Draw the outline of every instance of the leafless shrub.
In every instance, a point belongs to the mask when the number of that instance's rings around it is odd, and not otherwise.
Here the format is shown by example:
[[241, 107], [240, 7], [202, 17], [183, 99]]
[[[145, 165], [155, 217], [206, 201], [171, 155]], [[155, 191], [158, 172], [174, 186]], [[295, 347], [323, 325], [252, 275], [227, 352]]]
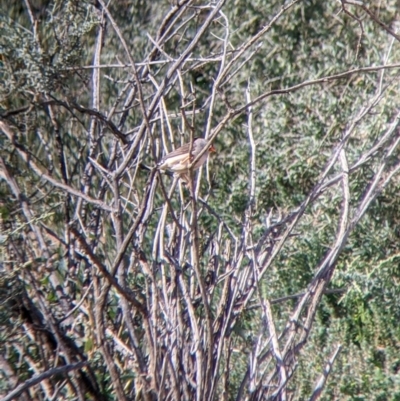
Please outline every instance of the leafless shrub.
[[[288, 400], [296, 397], [293, 382], [301, 353], [308, 341], [318, 309], [348, 239], [374, 201], [396, 177], [399, 167], [397, 155], [399, 113], [391, 101], [396, 91], [391, 75], [400, 65], [388, 63], [392, 45], [387, 47], [382, 63], [341, 69], [339, 64], [327, 74], [305, 78], [291, 85], [269, 83], [260, 90], [249, 73], [255, 57], [268, 51], [265, 42], [273, 28], [302, 5], [299, 0], [271, 7], [275, 12], [250, 36], [234, 35], [224, 0], [207, 4], [192, 0], [175, 1], [161, 20], [156, 36], [147, 35], [148, 50], [140, 61], [116, 19], [117, 6], [99, 0], [86, 10], [98, 18], [91, 66], [67, 65], [59, 73], [69, 81], [78, 80], [73, 93], [53, 85], [26, 86], [16, 105], [2, 113], [0, 168], [3, 193], [13, 198], [1, 202], [11, 212], [3, 217], [1, 270], [11, 278], [3, 283], [6, 321], [16, 325], [6, 333], [0, 367], [10, 383], [4, 399], [58, 399], [233, 400]], [[260, 172], [258, 146], [262, 137], [262, 107], [282, 95], [294, 96], [307, 88], [318, 91], [362, 77], [369, 81], [369, 89], [349, 113], [345, 128], [326, 133], [328, 140], [314, 170], [316, 178], [301, 201], [293, 208], [260, 208]], [[193, 175], [187, 187], [175, 177], [161, 175], [156, 166], [164, 154], [200, 133], [211, 142], [224, 143], [224, 130], [242, 128], [250, 157], [243, 164], [244, 201], [240, 219], [226, 219], [223, 205], [212, 201], [219, 177], [214, 171], [222, 171], [223, 155]], [[312, 268], [314, 273], [303, 292], [280, 300], [272, 299], [268, 285], [285, 250], [332, 204], [338, 205], [330, 223], [332, 235], [324, 253]], [[370, 23], [379, 25], [388, 35], [388, 41], [398, 41], [398, 35], [368, 8], [356, 2], [343, 1], [336, 10], [340, 18], [345, 13], [361, 27], [356, 53], [360, 50], [364, 25], [357, 13], [364, 12]], [[45, 54], [42, 30], [29, 1], [24, 3], [31, 20], [31, 35], [38, 54]], [[308, 397], [318, 399], [341, 346], [333, 343], [327, 368]], [[374, 113], [384, 109], [390, 116], [373, 140], [365, 132]], [[368, 166], [370, 177], [361, 183], [360, 197], [351, 196], [358, 172]], [[118, 63], [101, 64], [114, 40], [119, 44]], [[272, 305], [294, 298], [295, 303], [277, 318]], [[18, 354], [23, 360], [18, 369], [35, 373], [35, 379], [17, 373], [15, 361]], [[358, 153], [348, 144], [353, 140], [360, 141]], [[205, 78], [206, 86], [194, 84], [196, 77]], [[239, 328], [245, 321], [251, 326], [247, 333]], [[11, 281], [18, 290], [18, 296], [8, 287]], [[91, 92], [77, 86], [86, 82]]]

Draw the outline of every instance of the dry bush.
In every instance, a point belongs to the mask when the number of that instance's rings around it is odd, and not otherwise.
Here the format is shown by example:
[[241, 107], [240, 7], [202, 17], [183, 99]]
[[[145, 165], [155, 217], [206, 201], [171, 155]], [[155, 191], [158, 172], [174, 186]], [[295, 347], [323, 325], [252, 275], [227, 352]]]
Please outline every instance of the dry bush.
[[[395, 18], [394, 2], [383, 11], [351, 1], [322, 5], [295, 0], [288, 2], [210, 2], [184, 0], [170, 3], [122, 2], [67, 2], [33, 5], [27, 0], [13, 14], [3, 18], [2, 88], [0, 153], [2, 230], [2, 324], [0, 368], [7, 383], [2, 386], [4, 400], [125, 399], [164, 400], [263, 400], [318, 399], [341, 348], [342, 339], [321, 346], [309, 340], [325, 294], [343, 294], [343, 288], [328, 288], [338, 265], [358, 254], [362, 241], [352, 244], [350, 240], [375, 200], [398, 181], [398, 88], [396, 75], [400, 65], [394, 60], [399, 38], [392, 23]], [[188, 185], [156, 168], [163, 155], [197, 136], [205, 137], [218, 148], [218, 155], [192, 176]], [[306, 383], [298, 366], [311, 366], [313, 355], [318, 361]]]

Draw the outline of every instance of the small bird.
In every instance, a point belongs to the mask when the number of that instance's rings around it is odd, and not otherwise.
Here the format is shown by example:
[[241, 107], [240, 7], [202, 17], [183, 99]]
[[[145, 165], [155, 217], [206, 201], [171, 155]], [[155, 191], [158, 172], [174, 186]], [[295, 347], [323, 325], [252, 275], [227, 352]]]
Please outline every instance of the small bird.
[[[202, 138], [194, 138], [192, 149], [190, 143], [185, 144], [166, 155], [158, 166], [160, 170], [165, 170], [167, 169], [176, 173], [180, 175], [185, 175], [188, 171], [190, 165], [194, 160], [203, 150], [207, 145], [208, 141]], [[206, 161], [210, 153], [216, 152], [216, 149], [211, 145], [202, 155], [193, 167], [194, 170], [200, 168]], [[190, 147], [191, 149], [191, 155], [189, 155]]]

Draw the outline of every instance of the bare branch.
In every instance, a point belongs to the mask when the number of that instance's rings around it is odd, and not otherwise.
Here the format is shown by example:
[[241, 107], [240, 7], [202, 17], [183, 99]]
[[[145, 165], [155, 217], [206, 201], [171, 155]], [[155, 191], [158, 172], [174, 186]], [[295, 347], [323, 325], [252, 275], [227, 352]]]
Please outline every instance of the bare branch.
[[56, 375], [65, 374], [71, 371], [83, 368], [85, 366], [89, 363], [84, 361], [78, 363], [67, 365], [61, 367], [49, 369], [49, 370], [43, 373], [34, 376], [30, 379], [26, 381], [18, 386], [11, 392], [4, 397], [1, 401], [10, 401], [20, 396], [24, 391], [46, 379]]

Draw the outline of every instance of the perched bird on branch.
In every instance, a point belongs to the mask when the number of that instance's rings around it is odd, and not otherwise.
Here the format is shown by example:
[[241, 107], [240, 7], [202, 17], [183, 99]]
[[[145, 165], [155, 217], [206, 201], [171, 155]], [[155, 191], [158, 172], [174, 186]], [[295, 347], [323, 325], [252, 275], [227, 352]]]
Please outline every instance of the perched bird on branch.
[[[206, 147], [208, 143], [208, 141], [202, 138], [194, 138], [193, 144], [187, 143], [169, 153], [163, 158], [158, 167], [161, 170], [169, 170], [180, 176], [182, 179], [186, 180], [190, 165], [200, 154]], [[193, 170], [200, 168], [206, 161], [210, 153], [216, 152], [216, 149], [211, 145], [204, 152], [194, 165]]]

